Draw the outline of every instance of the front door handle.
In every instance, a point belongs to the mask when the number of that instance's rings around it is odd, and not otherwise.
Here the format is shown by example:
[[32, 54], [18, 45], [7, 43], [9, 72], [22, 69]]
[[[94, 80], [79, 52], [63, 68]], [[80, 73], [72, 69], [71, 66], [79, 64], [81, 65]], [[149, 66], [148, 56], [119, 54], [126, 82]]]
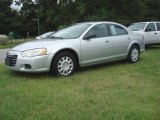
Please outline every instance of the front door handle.
[[158, 33], [153, 33], [156, 34]]
[[105, 41], [107, 43], [110, 41]]

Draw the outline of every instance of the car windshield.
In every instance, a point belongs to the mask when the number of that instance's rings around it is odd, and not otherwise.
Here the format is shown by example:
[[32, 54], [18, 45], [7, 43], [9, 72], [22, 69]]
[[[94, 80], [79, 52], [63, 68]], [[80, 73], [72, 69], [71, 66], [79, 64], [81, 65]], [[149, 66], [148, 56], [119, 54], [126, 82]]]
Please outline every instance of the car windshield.
[[79, 24], [73, 25], [69, 27], [63, 29], [56, 32], [50, 36], [48, 37], [55, 39], [53, 38], [57, 39], [55, 38], [64, 39], [74, 39], [80, 37], [84, 32], [87, 28], [90, 28], [88, 27], [92, 24], [83, 23], [81, 24]]
[[143, 30], [146, 24], [147, 23], [135, 23], [131, 25], [132, 26], [127, 27], [133, 31], [138, 31]]

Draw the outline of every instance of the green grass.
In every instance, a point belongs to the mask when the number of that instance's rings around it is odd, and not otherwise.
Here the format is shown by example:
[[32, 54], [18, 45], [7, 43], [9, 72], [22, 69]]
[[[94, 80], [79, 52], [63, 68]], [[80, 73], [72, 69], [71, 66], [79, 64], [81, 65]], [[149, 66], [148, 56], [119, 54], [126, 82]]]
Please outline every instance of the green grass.
[[159, 120], [160, 116], [160, 47], [147, 49], [142, 55], [139, 62], [135, 64], [129, 64], [123, 61], [117, 62], [91, 67], [81, 69], [72, 76], [70, 77], [53, 77], [47, 74], [29, 74], [19, 73], [13, 72], [9, 70], [2, 64], [0, 64], [0, 120]]
[[12, 43], [4, 45], [0, 45], [0, 49], [11, 48], [21, 43], [23, 42], [21, 42], [19, 43]]

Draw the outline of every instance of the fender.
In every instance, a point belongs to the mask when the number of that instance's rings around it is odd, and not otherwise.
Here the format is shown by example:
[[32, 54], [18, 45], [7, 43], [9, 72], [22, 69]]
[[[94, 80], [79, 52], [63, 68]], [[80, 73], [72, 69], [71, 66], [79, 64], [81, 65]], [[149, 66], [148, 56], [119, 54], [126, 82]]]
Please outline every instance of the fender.
[[50, 51], [48, 62], [48, 65], [46, 66], [50, 67], [52, 61], [55, 56], [58, 52], [62, 50], [69, 49], [73, 51], [77, 54], [79, 62], [80, 64], [81, 60], [81, 55], [79, 50], [78, 49], [78, 48], [71, 46], [66, 45], [64, 46], [60, 45], [62, 46], [59, 45], [54, 46], [54, 50], [52, 46], [52, 49], [48, 50]]

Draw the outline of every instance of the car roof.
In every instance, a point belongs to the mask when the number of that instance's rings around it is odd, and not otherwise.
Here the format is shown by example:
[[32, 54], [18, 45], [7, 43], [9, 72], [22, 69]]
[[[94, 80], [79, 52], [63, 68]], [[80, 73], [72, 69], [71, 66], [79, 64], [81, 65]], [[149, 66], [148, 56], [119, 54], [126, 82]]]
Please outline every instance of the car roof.
[[[158, 22], [159, 24], [160, 21], [149, 21], [147, 22], [135, 22], [138, 23], [149, 23]], [[135, 23], [134, 22], [134, 24], [135, 24]]]
[[119, 23], [108, 21], [94, 21], [90, 22], [86, 22], [76, 23], [79, 24], [87, 23], [90, 24], [99, 24], [104, 23], [115, 24], [119, 24]]

